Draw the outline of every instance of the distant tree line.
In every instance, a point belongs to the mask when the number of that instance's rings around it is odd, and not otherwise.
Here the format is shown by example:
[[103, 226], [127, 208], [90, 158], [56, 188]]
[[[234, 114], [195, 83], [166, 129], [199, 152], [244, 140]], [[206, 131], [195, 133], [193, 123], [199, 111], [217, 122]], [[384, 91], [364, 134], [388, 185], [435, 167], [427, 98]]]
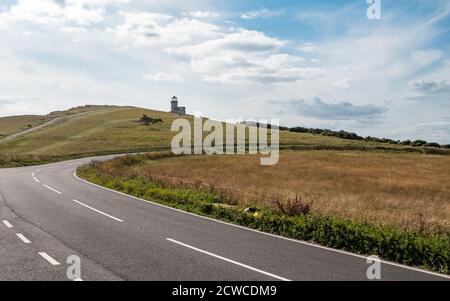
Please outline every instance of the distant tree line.
[[318, 135], [331, 136], [351, 140], [358, 140], [372, 142], [385, 143], [401, 145], [407, 145], [417, 147], [426, 146], [424, 147], [446, 148], [450, 148], [450, 144], [442, 145], [438, 143], [432, 142], [428, 142], [424, 140], [413, 140], [415, 141], [407, 140], [402, 141], [385, 138], [378, 138], [369, 136], [365, 137], [360, 136], [355, 133], [342, 130], [338, 131], [335, 131], [328, 129], [306, 128], [304, 127], [294, 127], [289, 129], [290, 132], [309, 133]]
[[277, 128], [282, 131], [288, 131], [289, 129], [288, 127], [282, 126], [278, 126], [270, 124], [260, 123], [261, 122], [247, 121], [242, 121], [244, 122], [240, 122], [240, 124], [244, 124], [248, 126], [253, 126], [258, 127], [256, 128], [263, 127], [268, 129], [272, 129], [272, 126], [275, 130]]

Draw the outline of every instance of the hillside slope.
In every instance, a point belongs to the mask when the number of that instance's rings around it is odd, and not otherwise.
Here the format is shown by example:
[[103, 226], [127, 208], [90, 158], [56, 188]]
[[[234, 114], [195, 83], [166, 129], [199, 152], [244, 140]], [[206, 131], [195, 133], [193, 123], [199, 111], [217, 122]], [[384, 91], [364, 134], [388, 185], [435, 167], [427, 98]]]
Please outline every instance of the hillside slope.
[[4, 117], [0, 118], [0, 139], [13, 134], [29, 129], [42, 123], [43, 121], [43, 116], [39, 115], [24, 115], [22, 116], [14, 116]]
[[[174, 134], [170, 130], [173, 119], [180, 118], [176, 114], [139, 108], [110, 106], [106, 107], [95, 107], [90, 106], [53, 113], [53, 116], [69, 116], [46, 126], [19, 136], [11, 140], [0, 142], [0, 160], [7, 161], [11, 158], [19, 162], [21, 156], [60, 157], [67, 157], [127, 152], [143, 151], [170, 147], [170, 143]], [[344, 139], [307, 133], [295, 133], [281, 130], [280, 137], [281, 148], [300, 149], [372, 150], [393, 151], [419, 151], [418, 149], [404, 146]], [[163, 122], [146, 126], [138, 122], [143, 114], [156, 118], [160, 118]], [[188, 119], [192, 122], [192, 117], [187, 116]], [[6, 131], [4, 126], [0, 130]]]
[[13, 135], [19, 136], [22, 133], [30, 131], [42, 126], [54, 120], [66, 117], [70, 117], [75, 115], [82, 114], [98, 110], [112, 108], [115, 106], [103, 105], [88, 105], [71, 108], [67, 110], [59, 111], [55, 111], [50, 113], [46, 115], [28, 115], [14, 116], [0, 117], [0, 142], [5, 140], [14, 138]]
[[[112, 108], [104, 109], [91, 112], [81, 115], [72, 116], [69, 120], [59, 123], [52, 124], [39, 130], [0, 144], [0, 153], [5, 154], [27, 154], [57, 156], [100, 152], [103, 151], [122, 151], [131, 150], [153, 146], [160, 146], [167, 145], [165, 142], [169, 141], [170, 125], [165, 123], [154, 125], [150, 128], [140, 124], [136, 121], [144, 114], [148, 114], [154, 116], [160, 116], [158, 112], [142, 109], [114, 107]], [[164, 119], [168, 120], [167, 115]]]

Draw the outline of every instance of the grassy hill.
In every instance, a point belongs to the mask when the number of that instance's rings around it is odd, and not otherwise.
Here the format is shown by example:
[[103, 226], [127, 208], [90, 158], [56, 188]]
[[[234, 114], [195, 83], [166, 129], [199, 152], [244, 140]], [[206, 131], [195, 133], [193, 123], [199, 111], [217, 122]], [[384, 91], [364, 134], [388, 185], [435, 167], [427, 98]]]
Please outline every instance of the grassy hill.
[[[14, 133], [25, 128], [44, 124], [51, 120], [55, 121], [34, 131], [24, 133], [24, 134], [7, 141], [0, 140], [0, 166], [14, 166], [40, 163], [68, 158], [115, 153], [145, 151], [170, 147], [170, 142], [174, 134], [170, 130], [172, 121], [180, 116], [175, 114], [133, 107], [101, 106], [85, 106], [63, 111], [54, 112], [45, 116], [24, 116], [0, 118], [0, 133]], [[401, 151], [414, 152], [421, 151], [421, 149], [398, 145], [344, 139], [307, 133], [295, 133], [281, 130], [280, 137], [281, 148], [294, 149], [315, 149]], [[146, 126], [137, 122], [144, 114], [156, 118], [160, 118], [163, 122]], [[192, 121], [192, 117], [188, 117]]]
[[[53, 124], [40, 130], [0, 144], [0, 154], [26, 154], [56, 156], [87, 154], [102, 152], [124, 152], [157, 147], [167, 147], [170, 143], [171, 137], [170, 126], [171, 122], [178, 115], [136, 108], [113, 107], [107, 109], [103, 109], [72, 117], [60, 123]], [[145, 126], [137, 122], [143, 114], [164, 119], [164, 122], [150, 126]]]
[[24, 115], [22, 116], [13, 116], [0, 118], [0, 139], [9, 135], [23, 131], [43, 123], [43, 116], [39, 115]]
[[62, 111], [55, 111], [50, 113], [46, 115], [26, 115], [16, 116], [0, 117], [0, 140], [10, 135], [16, 134], [42, 125], [55, 119], [72, 116], [80, 114], [94, 111], [104, 109], [113, 108], [113, 106], [101, 105], [88, 105], [84, 106], [76, 107], [66, 110]]

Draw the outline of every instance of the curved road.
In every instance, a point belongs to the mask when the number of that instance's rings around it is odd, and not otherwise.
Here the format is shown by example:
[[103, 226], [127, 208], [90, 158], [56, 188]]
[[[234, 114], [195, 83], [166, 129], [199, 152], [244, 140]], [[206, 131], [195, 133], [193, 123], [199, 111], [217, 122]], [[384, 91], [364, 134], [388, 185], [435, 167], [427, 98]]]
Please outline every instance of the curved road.
[[[321, 247], [303, 242], [278, 237], [196, 216], [101, 188], [76, 178], [74, 174], [75, 169], [93, 158], [88, 158], [33, 167], [0, 169], [0, 280], [67, 280], [66, 271], [70, 266], [67, 262], [68, 256], [77, 255], [81, 260], [81, 278], [77, 280], [367, 280], [366, 271], [369, 266], [366, 257]], [[381, 262], [381, 280], [449, 280], [446, 276], [385, 262]]]

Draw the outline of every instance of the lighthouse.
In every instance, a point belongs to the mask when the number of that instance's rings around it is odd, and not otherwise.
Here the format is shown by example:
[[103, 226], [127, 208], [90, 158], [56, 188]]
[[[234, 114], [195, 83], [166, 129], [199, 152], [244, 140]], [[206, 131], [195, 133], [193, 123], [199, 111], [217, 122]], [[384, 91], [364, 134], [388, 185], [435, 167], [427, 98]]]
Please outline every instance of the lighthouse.
[[179, 107], [178, 104], [178, 98], [175, 96], [173, 96], [171, 100], [171, 113], [175, 113], [181, 115], [185, 115], [186, 113], [186, 108], [184, 107]]

